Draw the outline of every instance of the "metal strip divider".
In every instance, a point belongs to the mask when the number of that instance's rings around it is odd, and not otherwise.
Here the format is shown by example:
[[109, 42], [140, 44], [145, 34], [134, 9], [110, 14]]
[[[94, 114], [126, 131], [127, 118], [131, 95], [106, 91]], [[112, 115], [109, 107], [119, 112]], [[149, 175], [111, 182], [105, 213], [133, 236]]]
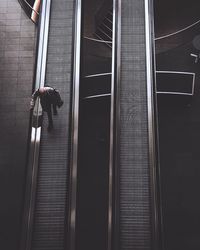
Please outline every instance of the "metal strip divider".
[[[28, 158], [28, 172], [26, 187], [25, 203], [24, 214], [24, 221], [22, 233], [21, 250], [30, 250], [31, 248], [32, 231], [33, 227], [33, 222], [35, 202], [35, 198], [37, 182], [37, 177], [39, 158], [39, 154], [41, 135], [41, 121], [42, 109], [39, 101], [37, 101], [32, 115], [31, 124], [31, 140]], [[35, 90], [39, 88], [44, 86], [46, 70], [47, 51], [48, 43], [49, 26], [51, 5], [51, 0], [43, 0], [42, 2], [40, 19], [39, 32], [38, 46], [37, 57], [36, 69], [35, 82]]]
[[72, 111], [72, 118], [71, 145], [70, 168], [71, 173], [70, 174], [70, 180], [71, 194], [70, 198], [69, 221], [69, 250], [75, 250], [75, 246], [76, 216], [76, 205], [77, 183], [77, 173], [78, 151], [78, 136], [79, 114], [79, 103], [80, 75], [81, 45], [81, 30], [82, 4], [82, 0], [76, 0], [75, 5], [75, 10], [74, 45], [74, 59], [73, 72], [73, 76]]
[[[72, 122], [72, 130], [71, 163], [70, 170], [71, 168], [71, 193], [70, 216], [70, 250], [75, 250], [76, 212], [76, 202], [77, 180], [77, 168], [78, 146], [78, 129], [79, 117], [78, 119], [79, 111], [79, 99], [80, 77], [80, 60], [81, 38], [81, 10], [82, 0], [76, 0], [75, 17], [74, 57], [73, 86], [72, 115], [73, 113]], [[113, 176], [114, 178], [113, 169], [114, 152], [115, 134], [115, 101], [115, 91], [116, 93], [115, 85], [115, 81], [119, 82], [119, 76], [120, 46], [120, 31], [117, 29], [121, 27], [121, 22], [116, 22], [116, 20], [120, 19], [118, 15], [121, 13], [118, 9], [118, 1], [122, 0], [114, 0], [113, 31], [113, 40], [117, 44], [113, 46], [112, 51], [112, 67], [111, 94], [111, 98], [110, 139], [110, 143], [109, 170], [109, 193], [108, 222], [108, 244], [107, 249], [111, 250], [112, 248], [113, 230], [112, 232], [113, 220], [112, 214], [113, 210]], [[115, 58], [116, 52], [118, 52], [117, 63]], [[117, 37], [115, 34], [117, 31]], [[115, 71], [117, 73], [115, 76]]]
[[119, 142], [120, 112], [119, 91], [120, 85], [120, 77], [121, 45], [121, 0], [113, 0], [113, 20], [112, 55], [112, 67], [111, 90], [111, 100], [110, 123], [110, 135], [109, 170], [109, 191], [108, 224], [108, 250], [115, 249], [119, 248], [118, 239], [119, 241], [119, 224], [118, 220], [119, 210], [118, 198], [119, 180], [118, 182], [119, 175], [118, 171], [119, 165], [119, 156], [118, 152]]
[[[116, 206], [117, 204], [116, 199], [114, 200], [119, 193], [115, 191], [118, 184], [118, 174], [116, 169], [114, 172], [114, 162], [116, 168], [118, 163], [117, 157], [118, 139], [119, 132], [118, 134], [120, 114], [119, 113], [119, 87], [120, 75], [121, 41], [121, 0], [114, 0], [113, 14], [113, 39], [114, 43], [112, 50], [112, 69], [111, 92], [111, 104], [110, 127], [109, 171], [109, 196], [108, 219], [108, 242], [107, 249], [110, 250], [113, 248], [113, 233], [115, 230], [115, 237], [117, 229], [113, 229], [113, 224], [117, 225], [118, 223], [117, 212], [113, 217], [113, 207], [115, 204], [115, 210], [117, 210]], [[75, 250], [76, 212], [76, 202], [77, 180], [77, 169], [78, 147], [78, 129], [79, 117], [78, 119], [79, 111], [79, 99], [80, 77], [80, 60], [81, 38], [81, 10], [82, 0], [76, 0], [75, 16], [74, 55], [73, 85], [72, 115], [72, 135], [71, 158], [71, 193], [70, 216], [70, 250]], [[115, 181], [112, 179], [115, 178]], [[114, 183], [115, 185], [115, 190], [114, 187]]]
[[120, 248], [120, 232], [119, 234], [120, 228], [119, 220], [120, 212], [119, 200], [120, 184], [120, 179], [119, 181], [120, 176], [119, 172], [120, 168], [120, 156], [119, 152], [120, 148], [120, 95], [121, 73], [121, 10], [122, 12], [121, 5], [121, 0], [113, 0], [114, 11], [115, 15], [115, 21], [113, 22], [115, 26], [114, 31], [115, 29], [115, 36], [113, 39], [114, 54], [113, 67], [113, 75], [112, 84], [114, 88], [113, 92], [114, 98], [113, 96], [114, 113], [113, 122], [114, 120], [113, 129], [114, 129], [113, 134], [113, 174], [112, 172], [113, 178], [113, 196], [112, 198], [113, 202], [112, 206], [113, 212], [112, 224], [113, 228], [111, 238], [112, 236], [112, 249], [116, 250]]
[[157, 160], [158, 153], [156, 146], [156, 140], [157, 136], [155, 119], [156, 109], [155, 102], [156, 104], [155, 94], [155, 90], [154, 86], [156, 79], [155, 53], [154, 27], [154, 23], [153, 2], [150, 0], [144, 0], [145, 8], [145, 28], [146, 50], [146, 71], [147, 79], [146, 77], [147, 87], [147, 98], [148, 120], [148, 131], [149, 153], [150, 179], [151, 189], [151, 206], [152, 214], [151, 212], [152, 220], [151, 218], [152, 224], [152, 249], [157, 250], [161, 250], [161, 237], [160, 233], [161, 233], [159, 225], [159, 215], [158, 202], [159, 198], [158, 189], [157, 164], [159, 164]]

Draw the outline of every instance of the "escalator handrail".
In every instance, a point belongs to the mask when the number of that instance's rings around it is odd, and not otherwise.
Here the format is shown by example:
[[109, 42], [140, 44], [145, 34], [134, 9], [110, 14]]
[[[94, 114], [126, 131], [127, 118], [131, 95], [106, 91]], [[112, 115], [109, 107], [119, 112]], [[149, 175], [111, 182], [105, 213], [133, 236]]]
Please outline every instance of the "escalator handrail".
[[71, 141], [70, 164], [70, 195], [69, 216], [68, 220], [69, 220], [69, 250], [75, 250], [75, 245], [76, 223], [76, 207], [77, 179], [77, 175], [78, 153], [78, 139], [79, 129], [78, 131], [79, 123], [79, 99], [80, 77], [80, 67], [81, 61], [80, 63], [81, 45], [81, 30], [82, 24], [81, 20], [82, 16], [82, 0], [75, 0], [75, 7], [74, 20], [75, 18], [73, 44], [74, 44], [73, 51], [73, 83], [72, 106], [72, 115], [71, 119], [72, 123], [71, 128]]
[[121, 18], [122, 6], [121, 0], [113, 0], [113, 21], [112, 44], [112, 57], [111, 96], [110, 124], [110, 137], [109, 160], [109, 189], [108, 212], [108, 243], [107, 250], [116, 249], [114, 250], [120, 249], [120, 243], [119, 222], [120, 218], [119, 203], [119, 174], [120, 160], [119, 156], [120, 146], [120, 92], [121, 65]]
[[[28, 157], [27, 176], [26, 187], [25, 202], [23, 224], [21, 245], [20, 249], [27, 250], [31, 250], [31, 244], [33, 225], [33, 220], [35, 203], [35, 199], [37, 180], [37, 176], [39, 160], [39, 155], [41, 136], [41, 126], [40, 122], [41, 114], [41, 106], [38, 104], [35, 111], [32, 115], [32, 122], [35, 118], [36, 122], [36, 126], [31, 123], [31, 139], [29, 153]], [[35, 79], [35, 90], [39, 88], [44, 86], [46, 70], [47, 54], [48, 41], [49, 27], [50, 18], [51, 0], [43, 0], [42, 2], [40, 20], [39, 26], [38, 30], [39, 36], [37, 43], [38, 43], [36, 64]]]
[[147, 98], [147, 105], [148, 127], [148, 142], [150, 178], [150, 189], [151, 203], [150, 201], [151, 209], [152, 243], [152, 248], [156, 250], [163, 249], [161, 245], [162, 244], [161, 240], [162, 228], [159, 224], [160, 217], [159, 212], [159, 200], [158, 185], [159, 187], [157, 170], [158, 164], [158, 160], [157, 156], [158, 154], [156, 144], [156, 140], [158, 136], [156, 126], [156, 100], [154, 94], [155, 94], [156, 76], [156, 71], [155, 48], [155, 44], [154, 17], [153, 13], [154, 9], [153, 2], [150, 0], [144, 0], [145, 12], [145, 34], [146, 56], [146, 76]]

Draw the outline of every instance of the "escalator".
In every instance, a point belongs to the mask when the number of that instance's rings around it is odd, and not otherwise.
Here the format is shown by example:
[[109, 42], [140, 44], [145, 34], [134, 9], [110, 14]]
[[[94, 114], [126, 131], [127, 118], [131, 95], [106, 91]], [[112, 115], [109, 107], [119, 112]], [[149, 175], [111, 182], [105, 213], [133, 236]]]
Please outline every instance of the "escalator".
[[[22, 239], [20, 249], [32, 250], [43, 249], [49, 249], [64, 250], [66, 242], [66, 227], [68, 218], [67, 209], [69, 205], [69, 166], [68, 168], [69, 160], [70, 135], [69, 131], [70, 127], [70, 109], [71, 83], [70, 79], [71, 69], [71, 63], [68, 59], [68, 54], [71, 53], [72, 41], [72, 27], [69, 30], [68, 23], [72, 19], [73, 9], [66, 5], [64, 0], [59, 2], [64, 8], [58, 11], [56, 2], [47, 0], [42, 3], [40, 23], [39, 22], [38, 51], [35, 81], [35, 89], [44, 86], [51, 86], [58, 89], [64, 102], [62, 108], [58, 109], [58, 115], [53, 117], [54, 129], [49, 133], [47, 129], [48, 121], [46, 112], [42, 115], [41, 106], [37, 100], [32, 116], [32, 126], [30, 130], [30, 143], [25, 200]], [[65, 25], [60, 27], [60, 21]], [[64, 15], [68, 13], [67, 17]], [[69, 33], [71, 34], [68, 38]]]
[[[133, 89], [140, 95], [146, 91], [146, 87], [144, 78], [145, 67], [139, 72], [137, 63], [131, 61], [129, 55], [124, 58], [127, 67], [122, 69], [129, 71], [124, 80], [122, 91], [119, 95], [120, 55], [120, 9], [118, 1], [111, 2], [107, 5], [106, 1], [85, 1], [77, 0], [75, 4], [64, 0], [55, 1], [45, 0], [42, 4], [36, 78], [36, 88], [45, 85], [55, 87], [60, 90], [64, 103], [57, 117], [54, 117], [54, 130], [49, 134], [46, 129], [47, 123], [46, 117], [41, 118], [41, 109], [39, 104], [32, 124], [27, 185], [24, 222], [24, 227], [21, 250], [87, 250], [136, 249], [152, 249], [151, 234], [149, 176], [148, 162], [147, 128], [137, 116], [137, 129], [133, 128], [132, 115], [134, 107], [146, 114], [146, 99], [132, 106], [132, 101], [139, 101], [137, 96], [131, 97]], [[105, 26], [105, 18], [112, 20], [112, 29], [102, 30], [109, 33], [109, 40], [99, 34], [99, 27]], [[88, 14], [92, 7], [93, 13], [102, 13], [101, 22], [96, 30], [94, 23], [89, 27], [90, 20], [96, 20]], [[129, 79], [132, 74], [132, 66], [128, 63], [133, 63], [134, 69], [139, 80], [143, 80], [142, 85], [138, 86]], [[140, 53], [144, 53], [144, 45], [143, 43], [135, 58], [140, 60]], [[135, 24], [138, 34], [144, 34], [143, 21], [139, 30]], [[125, 38], [130, 42], [133, 34], [128, 33]], [[122, 130], [118, 128], [120, 119], [122, 119]], [[120, 107], [122, 111], [122, 118], [118, 116]], [[143, 56], [140, 64], [145, 65], [145, 60]], [[71, 25], [74, 17], [74, 31]], [[50, 26], [48, 17], [51, 13], [51, 19]], [[142, 129], [143, 137], [138, 138]], [[128, 47], [124, 46], [124, 49], [131, 48], [132, 44]], [[141, 180], [138, 184], [137, 174]], [[144, 35], [140, 40], [144, 43]], [[124, 148], [120, 152], [119, 145]], [[141, 156], [141, 148], [145, 158]], [[73, 58], [73, 68], [70, 64]], [[134, 5], [132, 11], [136, 9]]]
[[[65, 16], [64, 12], [68, 11], [70, 17], [74, 10], [66, 5], [66, 1], [62, 0], [63, 12], [63, 17], [55, 2], [47, 0], [42, 3], [38, 44], [38, 52], [35, 82], [35, 89], [44, 86], [51, 86], [57, 88], [60, 92], [65, 104], [58, 111], [58, 115], [53, 117], [54, 129], [49, 133], [47, 129], [48, 121], [46, 113], [42, 114], [39, 100], [37, 100], [32, 116], [30, 134], [31, 145], [30, 146], [28, 164], [22, 239], [20, 249], [30, 250], [49, 249], [63, 250], [67, 248], [73, 249], [73, 244], [76, 249], [108, 249], [108, 226], [109, 194], [110, 129], [111, 89], [111, 79], [112, 51], [102, 39], [96, 41], [85, 39], [83, 30], [81, 41], [83, 45], [79, 59], [75, 57], [75, 65], [77, 60], [81, 60], [80, 72], [74, 68], [74, 74], [79, 74], [79, 92], [73, 92], [70, 75], [72, 71], [71, 64], [68, 59], [72, 46], [72, 41], [68, 37], [70, 30], [72, 38], [72, 28], [69, 29], [67, 21], [71, 18]], [[77, 100], [72, 98], [72, 92], [79, 95], [78, 103], [79, 107], [77, 166], [77, 174], [76, 179], [77, 191], [73, 194], [73, 169], [74, 159], [69, 152], [74, 150], [73, 127], [76, 120], [71, 123], [71, 109]], [[75, 224], [76, 228], [74, 244], [72, 237], [72, 223], [71, 215], [73, 208], [73, 199], [76, 199], [76, 220]], [[72, 144], [70, 145], [71, 138], [70, 129], [72, 127]], [[66, 27], [58, 27], [61, 21]], [[80, 39], [80, 33], [73, 39]], [[81, 11], [78, 6], [75, 11]], [[100, 242], [97, 247], [96, 241]], [[75, 51], [78, 51], [75, 44]], [[102, 50], [103, 55], [99, 54]]]

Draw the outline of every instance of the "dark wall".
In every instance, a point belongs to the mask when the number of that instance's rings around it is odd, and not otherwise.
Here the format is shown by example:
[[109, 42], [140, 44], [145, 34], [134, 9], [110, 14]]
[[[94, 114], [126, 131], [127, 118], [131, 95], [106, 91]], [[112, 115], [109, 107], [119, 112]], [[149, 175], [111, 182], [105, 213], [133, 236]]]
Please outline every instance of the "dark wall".
[[20, 226], [22, 205], [23, 193], [23, 188], [25, 172], [25, 165], [27, 145], [27, 141], [29, 121], [29, 100], [32, 90], [32, 84], [34, 68], [35, 54], [35, 38], [36, 32], [34, 24], [26, 17], [17, 0], [1, 0], [0, 3], [0, 90], [1, 94], [0, 103], [0, 115], [1, 119], [0, 128], [0, 200], [1, 204], [0, 209], [0, 249], [9, 250], [16, 250], [20, 236]]

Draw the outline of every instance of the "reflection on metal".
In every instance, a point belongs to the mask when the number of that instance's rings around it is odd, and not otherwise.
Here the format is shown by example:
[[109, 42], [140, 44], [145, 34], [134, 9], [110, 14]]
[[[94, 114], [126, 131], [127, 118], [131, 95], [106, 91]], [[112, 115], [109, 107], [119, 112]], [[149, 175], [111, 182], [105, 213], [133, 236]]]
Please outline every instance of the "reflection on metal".
[[[28, 171], [27, 184], [26, 195], [25, 200], [26, 198], [25, 211], [25, 216], [23, 226], [23, 231], [21, 247], [20, 249], [31, 250], [31, 242], [33, 226], [33, 216], [35, 200], [36, 189], [37, 179], [37, 175], [39, 159], [40, 140], [41, 134], [41, 106], [39, 100], [36, 103], [32, 118], [31, 138], [31, 142], [29, 156]], [[47, 54], [48, 36], [49, 26], [50, 12], [51, 0], [42, 0], [41, 20], [39, 30], [38, 52], [37, 57], [36, 76], [35, 85], [35, 89], [44, 86], [45, 75], [46, 71], [46, 62]]]
[[200, 23], [200, 20], [197, 21], [190, 25], [185, 27], [186, 28], [184, 28], [172, 33], [170, 33], [166, 35], [155, 38], [155, 41], [167, 38], [178, 34], [190, 29], [191, 28], [195, 26]]
[[40, 101], [40, 100], [39, 96], [36, 100], [33, 111], [33, 116], [38, 117], [38, 116], [42, 116], [42, 109]]
[[194, 95], [195, 81], [195, 73], [190, 72], [186, 72], [172, 71], [156, 71], [156, 74], [167, 74], [165, 75], [169, 74], [180, 75], [185, 76], [183, 75], [188, 76], [188, 75], [192, 76], [191, 89], [191, 91], [187, 93], [188, 92], [174, 91], [160, 91], [156, 90], [156, 93], [159, 94], [164, 94], [177, 95], [181, 95], [192, 96]]
[[119, 230], [119, 218], [120, 214], [119, 205], [119, 173], [120, 161], [119, 157], [120, 143], [120, 92], [121, 54], [121, 0], [113, 0], [113, 35], [112, 39], [113, 43], [112, 50], [112, 67], [111, 90], [111, 106], [110, 129], [110, 151], [109, 174], [109, 207], [108, 236], [108, 250], [114, 249], [116, 250], [120, 248], [120, 244], [119, 239], [120, 239]]
[[112, 73], [102, 73], [98, 74], [88, 75], [84, 76], [84, 78], [88, 78], [99, 77], [108, 75], [112, 75]]
[[91, 99], [103, 97], [111, 96], [111, 94], [110, 93], [106, 94], [94, 95], [85, 97], [82, 99]]
[[69, 250], [75, 250], [75, 241], [76, 219], [76, 210], [77, 176], [78, 153], [78, 134], [79, 112], [79, 100], [80, 78], [80, 60], [81, 38], [81, 16], [82, 0], [76, 0], [75, 11], [75, 20], [74, 43], [74, 53], [73, 84], [73, 88], [72, 111], [72, 126], [71, 151], [70, 164], [71, 174], [70, 178], [71, 182], [71, 193], [69, 218], [70, 222], [69, 228], [70, 232], [70, 240], [69, 245], [70, 243]]
[[97, 39], [84, 36], [84, 40], [85, 39], [97, 42], [104, 43], [108, 43], [112, 44], [112, 41], [110, 41], [99, 39], [101, 40]]
[[111, 99], [110, 118], [110, 138], [109, 157], [109, 183], [108, 212], [108, 245], [107, 250], [111, 250], [112, 248], [112, 233], [113, 207], [113, 177], [114, 177], [113, 173], [114, 163], [113, 159], [114, 135], [114, 115], [115, 107], [114, 109], [115, 99], [115, 92], [114, 94], [115, 88], [115, 51], [116, 45], [115, 41], [116, 37], [116, 26], [115, 28], [116, 22], [116, 5], [117, 1], [113, 0], [113, 32], [112, 39], [113, 43], [112, 50], [112, 68], [111, 87]]
[[154, 70], [156, 69], [155, 64], [155, 55], [154, 50], [155, 46], [154, 39], [154, 35], [153, 4], [151, 0], [144, 0], [145, 8], [145, 29], [146, 51], [146, 74], [147, 94], [147, 98], [148, 120], [148, 131], [149, 153], [150, 179], [151, 189], [151, 194], [152, 216], [151, 223], [152, 221], [153, 241], [152, 248], [155, 250], [160, 250], [159, 243], [159, 234], [160, 236], [159, 227], [158, 202], [157, 184], [156, 167], [156, 149], [155, 145], [156, 131], [155, 125], [154, 102], [154, 78], [155, 80]]
[[43, 87], [45, 82], [46, 68], [47, 55], [48, 43], [49, 26], [50, 14], [51, 0], [47, 0], [45, 1], [43, 0], [42, 5], [41, 15], [40, 30], [39, 40], [38, 55], [37, 65], [36, 78], [36, 82], [35, 89], [40, 88], [38, 87]]
[[35, 142], [35, 138], [36, 130], [34, 127], [31, 132], [31, 143], [34, 143]]
[[119, 92], [120, 70], [121, 33], [121, 0], [113, 0], [113, 24], [112, 45], [113, 43], [112, 50], [112, 66], [111, 89], [111, 99], [110, 122], [110, 137], [109, 160], [109, 190], [108, 213], [108, 245], [107, 250], [118, 247], [118, 246], [115, 242], [117, 235], [116, 236], [117, 230], [116, 212], [117, 198], [117, 186], [113, 185], [117, 183], [117, 171], [119, 163], [117, 157], [117, 152], [118, 140], [117, 136], [119, 136], [117, 129], [118, 128], [119, 110], [119, 100], [118, 96]]

